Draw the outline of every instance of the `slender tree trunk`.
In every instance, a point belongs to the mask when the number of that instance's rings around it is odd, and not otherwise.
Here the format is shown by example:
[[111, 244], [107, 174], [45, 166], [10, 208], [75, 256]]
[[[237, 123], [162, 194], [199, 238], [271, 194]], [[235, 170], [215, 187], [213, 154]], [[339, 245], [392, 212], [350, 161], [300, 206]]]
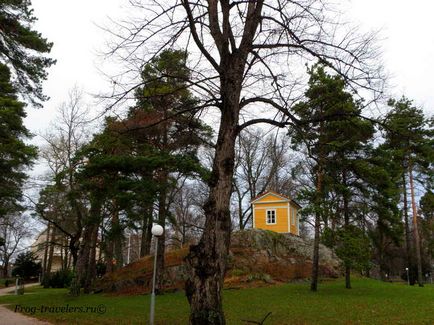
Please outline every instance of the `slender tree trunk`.
[[210, 193], [204, 208], [206, 219], [203, 234], [198, 244], [191, 246], [186, 261], [190, 269], [190, 274], [186, 284], [186, 294], [191, 307], [190, 324], [204, 325], [209, 324], [225, 324], [225, 320], [222, 305], [222, 298], [221, 294], [226, 269], [227, 257], [229, 251], [231, 228], [231, 219], [229, 209], [233, 178], [235, 154], [235, 143], [238, 132], [239, 108], [239, 97], [241, 89], [242, 71], [244, 64], [235, 58], [229, 58], [228, 62], [222, 63], [222, 67], [231, 75], [232, 79], [221, 79], [221, 99], [222, 97], [220, 127], [215, 152], [211, 176], [209, 181]]
[[79, 238], [75, 237], [71, 237], [70, 240], [69, 246], [71, 255], [71, 265], [74, 272], [76, 271], [77, 261], [78, 261], [79, 245]]
[[98, 260], [98, 261], [102, 261], [103, 256], [104, 244], [104, 225], [102, 220], [99, 226], [99, 227], [101, 234], [101, 238], [99, 243]]
[[3, 268], [3, 270], [2, 274], [3, 278], [7, 278], [8, 276], [9, 260], [9, 256], [8, 258], [5, 254], [4, 258], [2, 270]]
[[[167, 195], [168, 175], [167, 171], [163, 169], [160, 176], [159, 182], [161, 187], [159, 195], [158, 204], [158, 224], [162, 226], [164, 230], [165, 230], [167, 211]], [[166, 235], [165, 231], [158, 239], [157, 265], [156, 274], [157, 283], [156, 284], [156, 294], [161, 293], [163, 289], [163, 275], [165, 264], [165, 241]]]
[[109, 238], [105, 238], [106, 244], [105, 250], [106, 254], [106, 272], [109, 273], [113, 272], [114, 270], [114, 254], [113, 256], [114, 249], [114, 245], [113, 241], [108, 239]]
[[55, 228], [53, 228], [51, 232], [50, 242], [47, 264], [47, 274], [49, 274], [51, 273], [53, 258], [55, 245], [54, 244], [56, 240], [56, 233], [57, 233]]
[[421, 288], [423, 286], [422, 267], [421, 253], [420, 246], [420, 238], [418, 228], [418, 224], [417, 209], [415, 199], [413, 179], [412, 168], [412, 164], [410, 160], [409, 165], [409, 176], [410, 184], [411, 198], [413, 218], [413, 230], [416, 254], [418, 283]]
[[[348, 194], [346, 193], [347, 189], [347, 173], [344, 169], [343, 174], [343, 184], [345, 188], [344, 191], [345, 191], [343, 196], [344, 212], [344, 226], [346, 231], [348, 230], [350, 222], [349, 217], [349, 209]], [[346, 261], [345, 264], [345, 287], [348, 289], [352, 288], [351, 287], [351, 281], [350, 277], [351, 273], [351, 267], [348, 261]]]
[[68, 261], [69, 261], [68, 241], [68, 240], [69, 239], [65, 236], [62, 241], [64, 252], [63, 269], [66, 270], [68, 269], [69, 265]]
[[380, 277], [382, 281], [385, 281], [386, 279], [385, 273], [384, 252], [384, 234], [380, 226], [379, 229], [379, 242], [378, 249], [380, 272]]
[[150, 253], [152, 235], [151, 231], [153, 222], [152, 213], [152, 206], [147, 209], [147, 211], [148, 211], [146, 216], [145, 216], [143, 220], [142, 231], [141, 240], [140, 253], [140, 257], [143, 257], [151, 254]]
[[115, 271], [123, 266], [123, 232], [120, 225], [119, 218], [119, 211], [115, 204], [115, 211], [113, 212], [112, 221], [112, 228], [114, 231], [114, 239], [113, 237], [114, 248], [113, 252], [115, 260], [116, 263], [112, 266]]
[[311, 285], [310, 287], [311, 291], [317, 291], [318, 287], [319, 267], [319, 255], [320, 233], [320, 228], [321, 216], [319, 210], [320, 200], [321, 202], [322, 185], [323, 173], [321, 168], [319, 165], [317, 176], [316, 201], [315, 223], [314, 228], [314, 242], [313, 251], [312, 266]]
[[[404, 219], [405, 229], [406, 249], [407, 267], [411, 270], [413, 269], [412, 265], [413, 265], [411, 252], [412, 250], [411, 237], [411, 233], [409, 223], [408, 209], [407, 188], [406, 179], [406, 175], [405, 170], [402, 176], [403, 186], [403, 199]], [[410, 276], [410, 283], [414, 284], [414, 280], [411, 277], [412, 272], [409, 272]]]
[[43, 264], [42, 271], [43, 280], [41, 281], [44, 283], [44, 287], [48, 288], [48, 279], [49, 275], [47, 273], [47, 263], [49, 246], [50, 238], [50, 233], [51, 225], [49, 222], [47, 225], [44, 252]]

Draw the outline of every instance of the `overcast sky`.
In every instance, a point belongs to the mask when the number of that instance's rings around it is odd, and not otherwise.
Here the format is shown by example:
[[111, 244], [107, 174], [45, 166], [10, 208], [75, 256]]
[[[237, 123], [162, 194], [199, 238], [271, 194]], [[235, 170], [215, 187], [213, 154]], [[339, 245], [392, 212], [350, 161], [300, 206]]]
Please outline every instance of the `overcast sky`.
[[[52, 119], [56, 108], [66, 97], [68, 90], [77, 84], [90, 93], [98, 93], [107, 87], [103, 77], [98, 71], [98, 51], [102, 50], [108, 37], [97, 25], [109, 25], [108, 17], [116, 18], [123, 15], [120, 5], [126, 4], [126, 0], [67, 0], [48, 1], [44, 0], [32, 0], [35, 15], [39, 19], [35, 27], [47, 38], [54, 43], [52, 55], [59, 62], [50, 69], [49, 79], [44, 84], [45, 93], [51, 98], [42, 109], [36, 110], [29, 107], [26, 122], [31, 131], [36, 132], [44, 130]], [[382, 44], [386, 69], [392, 77], [390, 81], [394, 95], [399, 97], [403, 94], [412, 99], [419, 105], [423, 106], [426, 112], [434, 113], [434, 92], [432, 79], [434, 75], [434, 23], [432, 19], [434, 4], [427, 0], [401, 0], [389, 1], [367, 0], [342, 1], [341, 9], [365, 31], [381, 29]]]

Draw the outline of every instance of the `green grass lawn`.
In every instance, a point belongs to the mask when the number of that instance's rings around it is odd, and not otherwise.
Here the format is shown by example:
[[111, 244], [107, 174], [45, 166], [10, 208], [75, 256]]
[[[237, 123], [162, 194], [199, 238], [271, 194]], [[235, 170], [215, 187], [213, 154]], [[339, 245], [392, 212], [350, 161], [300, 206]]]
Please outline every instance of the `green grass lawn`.
[[15, 285], [15, 278], [3, 278], [1, 279], [0, 280], [0, 288], [5, 288], [6, 286], [6, 282], [8, 282], [8, 286], [10, 287]]
[[[353, 289], [345, 290], [343, 280], [332, 281], [321, 283], [319, 293], [311, 293], [308, 289], [308, 284], [287, 284], [260, 288], [224, 291], [224, 306], [228, 324], [247, 324], [243, 319], [259, 321], [269, 312], [273, 312], [264, 324], [434, 324], [434, 286], [428, 285], [423, 288], [407, 286], [403, 284], [392, 284], [366, 279], [353, 279]], [[106, 312], [102, 314], [95, 312], [42, 313], [38, 311], [32, 316], [50, 321], [56, 324], [147, 324], [149, 308], [149, 295], [131, 296], [84, 295], [78, 298], [67, 296], [67, 289], [52, 289], [32, 288], [27, 290], [25, 296], [0, 296], [0, 304], [9, 304], [9, 308], [14, 309], [17, 304], [22, 307], [59, 306], [79, 307], [83, 306], [96, 307], [103, 304]], [[188, 304], [183, 292], [157, 296], [156, 311], [156, 324], [188, 324]]]

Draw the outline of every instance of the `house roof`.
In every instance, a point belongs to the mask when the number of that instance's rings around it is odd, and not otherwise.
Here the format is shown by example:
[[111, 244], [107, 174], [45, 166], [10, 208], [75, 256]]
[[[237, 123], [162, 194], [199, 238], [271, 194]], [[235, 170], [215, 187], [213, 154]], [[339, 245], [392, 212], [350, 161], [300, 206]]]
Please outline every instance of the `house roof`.
[[299, 207], [300, 208], [302, 208], [300, 204], [299, 204], [294, 200], [288, 196], [281, 194], [271, 190], [266, 190], [265, 192], [261, 193], [255, 197], [251, 199], [250, 204], [254, 203], [269, 194], [271, 194], [277, 196], [285, 200], [287, 200], [293, 203]]

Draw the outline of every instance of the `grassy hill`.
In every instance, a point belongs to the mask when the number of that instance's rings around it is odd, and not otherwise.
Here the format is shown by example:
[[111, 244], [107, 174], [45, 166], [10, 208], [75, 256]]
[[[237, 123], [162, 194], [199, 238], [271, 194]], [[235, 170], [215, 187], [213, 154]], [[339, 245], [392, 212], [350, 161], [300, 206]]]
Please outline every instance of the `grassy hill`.
[[[244, 320], [258, 321], [262, 319], [270, 312], [272, 313], [263, 324], [268, 325], [303, 324], [333, 325], [338, 324], [365, 324], [369, 325], [384, 324], [434, 324], [434, 286], [428, 285], [423, 288], [408, 286], [402, 283], [386, 283], [369, 279], [354, 279], [352, 290], [344, 289], [344, 280], [334, 280], [321, 283], [319, 293], [310, 293], [308, 283], [295, 283], [237, 290], [224, 290], [224, 308], [229, 325], [250, 324]], [[31, 295], [0, 297], [0, 304], [11, 304], [9, 308], [14, 309], [16, 304], [26, 307], [39, 306], [104, 306], [105, 313], [42, 313], [37, 310], [33, 316], [51, 321], [55, 324], [147, 324], [149, 309], [149, 295], [134, 295], [126, 296], [99, 294], [87, 295], [76, 298], [68, 296], [66, 289], [50, 289], [34, 288]], [[188, 324], [188, 304], [183, 291], [157, 296], [156, 307], [156, 324]]]

